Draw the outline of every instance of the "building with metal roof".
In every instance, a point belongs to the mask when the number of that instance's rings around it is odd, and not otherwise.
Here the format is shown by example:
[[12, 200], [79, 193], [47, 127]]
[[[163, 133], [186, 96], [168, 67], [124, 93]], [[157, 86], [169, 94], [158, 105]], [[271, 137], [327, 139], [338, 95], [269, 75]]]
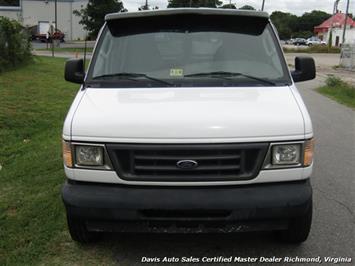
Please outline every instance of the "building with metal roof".
[[315, 34], [321, 39], [328, 42], [330, 37], [330, 30], [332, 33], [332, 46], [340, 46], [342, 41], [342, 37], [344, 25], [346, 24], [346, 30], [345, 43], [355, 43], [355, 22], [349, 15], [346, 19], [345, 13], [338, 12], [314, 28]]

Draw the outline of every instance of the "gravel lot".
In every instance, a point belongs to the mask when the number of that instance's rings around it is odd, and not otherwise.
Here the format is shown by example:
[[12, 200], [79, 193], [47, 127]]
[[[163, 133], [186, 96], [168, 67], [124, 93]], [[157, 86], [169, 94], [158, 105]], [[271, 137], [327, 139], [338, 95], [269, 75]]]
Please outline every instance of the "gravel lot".
[[340, 64], [340, 54], [328, 54], [316, 53], [312, 54], [306, 53], [286, 53], [285, 55], [287, 63], [289, 64], [290, 68], [294, 68], [294, 61], [295, 57], [300, 56], [310, 56], [314, 58], [316, 65], [317, 71], [317, 75], [319, 80], [325, 80], [326, 77], [330, 75], [335, 75], [352, 84], [355, 85], [355, 71], [350, 71], [339, 68], [335, 68]]

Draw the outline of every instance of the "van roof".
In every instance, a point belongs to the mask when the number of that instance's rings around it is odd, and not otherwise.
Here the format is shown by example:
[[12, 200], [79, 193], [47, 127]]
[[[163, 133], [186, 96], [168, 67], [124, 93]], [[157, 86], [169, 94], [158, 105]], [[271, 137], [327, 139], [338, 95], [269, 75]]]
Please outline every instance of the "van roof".
[[163, 16], [174, 15], [187, 14], [206, 15], [237, 16], [256, 17], [268, 19], [270, 15], [266, 12], [261, 11], [241, 10], [232, 9], [214, 8], [168, 8], [170, 9], [154, 10], [149, 10], [133, 12], [124, 12], [107, 14], [104, 19], [107, 21], [119, 19], [134, 18], [138, 18], [156, 16]]

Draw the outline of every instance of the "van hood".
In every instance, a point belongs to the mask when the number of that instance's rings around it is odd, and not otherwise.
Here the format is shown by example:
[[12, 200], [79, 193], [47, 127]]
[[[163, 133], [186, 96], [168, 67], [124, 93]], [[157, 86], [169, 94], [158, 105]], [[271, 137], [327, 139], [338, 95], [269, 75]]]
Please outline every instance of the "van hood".
[[285, 140], [304, 139], [304, 120], [294, 96], [288, 86], [283, 87], [268, 87], [206, 88], [141, 88], [137, 89], [127, 88], [120, 89], [88, 88], [82, 98], [72, 119], [71, 134], [73, 140], [86, 141], [125, 142], [211, 142]]

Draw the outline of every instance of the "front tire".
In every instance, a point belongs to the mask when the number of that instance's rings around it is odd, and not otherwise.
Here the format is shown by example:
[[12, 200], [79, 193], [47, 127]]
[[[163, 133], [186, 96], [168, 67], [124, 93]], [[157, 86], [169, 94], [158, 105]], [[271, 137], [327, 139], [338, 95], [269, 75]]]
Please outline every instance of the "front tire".
[[77, 242], [84, 244], [96, 242], [100, 239], [101, 235], [100, 233], [96, 232], [91, 232], [87, 230], [86, 224], [84, 220], [82, 219], [73, 217], [67, 214], [67, 222], [69, 231], [72, 239]]
[[290, 220], [289, 219], [288, 229], [281, 231], [276, 232], [277, 236], [281, 241], [289, 243], [299, 244], [307, 240], [310, 231], [312, 220], [312, 205], [311, 203], [304, 215], [300, 217], [296, 217]]

